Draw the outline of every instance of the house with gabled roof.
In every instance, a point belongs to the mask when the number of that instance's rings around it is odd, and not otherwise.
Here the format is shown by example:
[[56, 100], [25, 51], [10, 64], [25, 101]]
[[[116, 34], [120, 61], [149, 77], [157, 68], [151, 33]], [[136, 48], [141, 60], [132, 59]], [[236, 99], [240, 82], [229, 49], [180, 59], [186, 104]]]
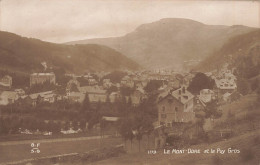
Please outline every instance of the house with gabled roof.
[[67, 94], [68, 92], [72, 92], [72, 89], [73, 85], [77, 88], [81, 87], [80, 86], [80, 82], [75, 78], [77, 77], [74, 77], [70, 80], [69, 81], [67, 84], [66, 89]]
[[105, 94], [106, 92], [107, 91], [102, 88], [104, 87], [99, 86], [95, 85], [97, 86], [83, 86], [78, 88], [79, 92], [83, 93], [84, 94], [88, 93], [89, 94]]
[[75, 102], [82, 103], [83, 102], [85, 98], [85, 94], [80, 92], [72, 92], [68, 95], [67, 96], [68, 100], [73, 101], [71, 102]]
[[0, 87], [5, 88], [3, 89], [8, 89], [12, 87], [12, 77], [8, 75], [6, 75], [0, 79]]
[[16, 103], [21, 104], [29, 105], [34, 107], [38, 104], [43, 102], [54, 103], [56, 99], [56, 94], [52, 91], [46, 91], [44, 92], [35, 93], [28, 95], [23, 95], [18, 98], [20, 99], [17, 99]]
[[138, 106], [141, 102], [142, 100], [147, 98], [147, 96], [143, 88], [138, 88], [134, 90], [134, 91], [130, 96], [132, 103], [133, 106]]
[[133, 80], [133, 79], [128, 76], [126, 76], [122, 78], [120, 84], [122, 85], [120, 86], [130, 87], [130, 88], [134, 87], [134, 83], [135, 84]]
[[182, 87], [176, 90], [170, 90], [163, 93], [159, 95], [157, 102], [158, 114], [158, 121], [160, 125], [166, 125], [167, 127], [171, 127], [177, 122], [190, 122], [194, 121], [195, 117], [193, 102], [194, 96], [188, 91], [187, 91], [186, 87]]
[[218, 98], [220, 98], [224, 95], [222, 94], [228, 93], [226, 92], [233, 93], [235, 90], [236, 92], [237, 86], [235, 80], [231, 79], [215, 79], [215, 81], [218, 93]]
[[205, 103], [211, 102], [211, 100], [216, 99], [216, 97], [214, 91], [209, 89], [204, 89], [200, 90], [200, 92], [199, 99]]
[[16, 92], [12, 91], [2, 91], [4, 92], [0, 92], [0, 105], [5, 105], [14, 103], [18, 98], [18, 94]]
[[46, 82], [49, 82], [51, 84], [56, 84], [56, 77], [54, 73], [53, 72], [51, 73], [34, 73], [30, 75], [30, 86], [32, 86], [38, 84], [42, 84]]

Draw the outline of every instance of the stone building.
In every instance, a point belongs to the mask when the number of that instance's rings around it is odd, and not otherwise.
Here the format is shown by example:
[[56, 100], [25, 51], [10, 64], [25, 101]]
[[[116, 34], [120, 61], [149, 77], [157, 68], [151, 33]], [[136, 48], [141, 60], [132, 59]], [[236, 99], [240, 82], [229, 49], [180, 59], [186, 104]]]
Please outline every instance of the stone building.
[[194, 97], [190, 92], [186, 90], [186, 87], [183, 87], [173, 91], [171, 90], [160, 95], [159, 96], [157, 104], [158, 110], [158, 121], [160, 125], [166, 125], [166, 127], [171, 127], [177, 122], [190, 122], [194, 121], [195, 117], [195, 114], [193, 110], [194, 106], [193, 105], [193, 101]]
[[38, 84], [42, 84], [46, 82], [48, 82], [52, 84], [55, 84], [56, 82], [56, 78], [54, 73], [34, 73], [30, 75], [30, 86], [32, 86]]

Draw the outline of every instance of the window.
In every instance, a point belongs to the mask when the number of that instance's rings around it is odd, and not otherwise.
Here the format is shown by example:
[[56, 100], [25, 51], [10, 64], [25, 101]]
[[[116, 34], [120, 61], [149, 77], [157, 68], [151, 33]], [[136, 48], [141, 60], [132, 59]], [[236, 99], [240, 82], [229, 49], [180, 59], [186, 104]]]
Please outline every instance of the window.
[[165, 114], [161, 114], [161, 118], [166, 118], [168, 116]]
[[173, 99], [171, 98], [169, 98], [168, 101], [169, 104], [172, 104], [173, 103]]
[[166, 111], [165, 110], [165, 106], [162, 107], [162, 112]]
[[175, 111], [177, 112], [178, 111], [178, 107], [175, 107]]
[[167, 123], [167, 127], [171, 127], [171, 123]]
[[160, 125], [164, 125], [165, 123], [164, 122], [160, 122]]

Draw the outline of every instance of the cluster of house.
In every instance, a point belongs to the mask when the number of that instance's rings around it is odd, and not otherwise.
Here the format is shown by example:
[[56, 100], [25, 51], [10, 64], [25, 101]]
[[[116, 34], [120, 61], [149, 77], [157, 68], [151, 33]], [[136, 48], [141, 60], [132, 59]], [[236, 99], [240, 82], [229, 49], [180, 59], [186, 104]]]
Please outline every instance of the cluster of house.
[[[158, 97], [157, 103], [158, 109], [158, 120], [157, 125], [164, 125], [168, 127], [172, 127], [175, 123], [181, 122], [186, 123], [195, 121], [195, 113], [205, 108], [207, 104], [216, 99], [219, 102], [229, 102], [237, 100], [241, 96], [237, 91], [236, 81], [236, 77], [230, 69], [225, 68], [215, 73], [208, 72], [205, 74], [215, 80], [215, 85], [214, 89], [202, 89], [198, 95], [194, 95], [187, 91], [187, 83], [182, 83], [178, 85], [183, 87], [174, 88], [168, 84], [168, 86], [164, 88], [162, 86], [159, 90], [161, 89], [161, 93]], [[185, 81], [181, 82], [187, 82], [189, 83], [193, 76], [189, 75], [184, 77], [190, 77]]]
[[[127, 101], [131, 100], [132, 106], [138, 106], [142, 100], [148, 97], [148, 96], [144, 89], [150, 80], [163, 80], [163, 84], [158, 90], [159, 94], [157, 100], [158, 120], [155, 124], [155, 128], [159, 128], [164, 125], [168, 128], [177, 128], [173, 126], [179, 125], [182, 128], [180, 124], [190, 123], [196, 121], [195, 113], [200, 110], [205, 108], [207, 104], [214, 100], [229, 102], [239, 98], [240, 96], [237, 91], [236, 78], [230, 69], [224, 68], [219, 71], [204, 73], [209, 77], [210, 77], [215, 81], [215, 85], [214, 89], [202, 89], [198, 95], [194, 95], [187, 90], [187, 87], [191, 81], [195, 74], [191, 73], [185, 73], [166, 71], [162, 70], [158, 71], [127, 72], [127, 75], [122, 78], [120, 82], [114, 84], [109, 78], [102, 78], [108, 73], [100, 73], [95, 76], [95, 78], [89, 74], [78, 76], [71, 74], [66, 76], [72, 77], [67, 83], [65, 89], [65, 94], [60, 94], [55, 91], [47, 91], [38, 93], [28, 94], [22, 89], [9, 90], [12, 88], [12, 78], [9, 76], [4, 76], [0, 81], [0, 86], [4, 87], [0, 95], [0, 105], [4, 105], [11, 104], [16, 102], [20, 104], [27, 104], [35, 107], [39, 102], [44, 102], [53, 103], [57, 100], [61, 100], [66, 99], [72, 102], [81, 103], [83, 102], [86, 96], [88, 96], [90, 103], [107, 102], [113, 103], [122, 98], [121, 87], [128, 87], [134, 89], [129, 96], [125, 96]], [[42, 84], [46, 82], [57, 85], [55, 75], [54, 73], [33, 73], [30, 77], [30, 86], [37, 84]], [[89, 83], [86, 85], [82, 85], [79, 80], [79, 77], [84, 79]], [[109, 91], [113, 87], [118, 90]]]
[[[1, 80], [0, 85], [4, 84], [5, 87], [9, 87], [1, 91], [0, 97], [2, 98], [0, 104], [5, 105], [18, 101], [20, 103], [25, 103], [34, 106], [40, 101], [52, 103], [56, 100], [67, 99], [74, 102], [82, 103], [87, 93], [91, 103], [111, 101], [112, 103], [121, 98], [120, 87], [128, 87], [134, 89], [130, 96], [126, 96], [126, 100], [131, 99], [132, 105], [137, 106], [143, 99], [148, 98], [144, 88], [150, 80], [163, 80], [168, 82], [168, 85], [164, 85], [159, 89], [163, 91], [172, 87], [178, 87], [182, 83], [180, 79], [184, 80], [186, 79], [185, 75], [177, 74], [171, 71], [159, 70], [157, 71], [150, 71], [134, 72], [126, 71], [127, 75], [122, 78], [120, 82], [116, 83], [112, 83], [110, 79], [102, 78], [106, 75], [110, 73], [106, 72], [101, 72], [95, 73], [95, 78], [89, 74], [81, 75], [67, 74], [71, 79], [66, 86], [66, 95], [61, 95], [54, 91], [46, 91], [38, 93], [28, 94], [22, 89], [18, 89], [12, 90], [12, 78], [9, 76], [4, 76]], [[30, 75], [30, 86], [33, 86], [37, 84], [42, 84], [46, 82], [57, 85], [56, 82], [56, 77], [54, 73], [34, 73]], [[82, 78], [89, 82], [85, 86], [78, 81], [78, 78]], [[108, 88], [114, 87], [119, 90], [108, 93]]]
[[[194, 95], [187, 91], [187, 86], [194, 75], [190, 74], [185, 76], [181, 75], [182, 79], [181, 83], [179, 85], [182, 87], [174, 88], [171, 85], [169, 89], [169, 82], [167, 87], [161, 87], [161, 92], [157, 100], [158, 117], [158, 121], [154, 123], [155, 133], [155, 146], [160, 147], [164, 146], [166, 142], [165, 131], [169, 135], [183, 135], [187, 134], [191, 138], [197, 134], [198, 134], [197, 128], [189, 127], [184, 128], [188, 123], [196, 121], [196, 116], [205, 110], [206, 106], [211, 102], [215, 100], [219, 103], [227, 103], [235, 101], [239, 99], [241, 95], [237, 92], [236, 77], [231, 71], [225, 67], [218, 71], [205, 73], [207, 76], [212, 78], [215, 82], [215, 87], [212, 89], [202, 89], [198, 95]], [[166, 128], [162, 126], [166, 126]]]
[[[144, 88], [147, 83], [138, 81], [135, 81], [127, 76], [125, 76], [121, 81], [120, 83], [112, 83], [110, 79], [103, 79], [101, 85], [93, 84], [95, 85], [80, 86], [80, 82], [74, 77], [67, 83], [66, 92], [66, 98], [74, 102], [79, 102], [79, 103], [83, 102], [87, 94], [88, 98], [91, 103], [96, 103], [100, 102], [103, 103], [108, 102], [113, 103], [122, 98], [122, 95], [120, 91], [120, 87], [125, 87], [134, 88], [134, 86], [136, 86], [135, 90], [129, 95], [131, 96], [125, 96], [127, 101], [128, 99], [129, 101], [130, 97], [133, 105], [135, 106], [139, 105], [141, 101], [147, 97], [147, 96], [143, 88]], [[110, 93], [107, 90], [113, 86], [115, 90], [116, 88], [117, 90]]]
[[233, 69], [231, 70], [224, 66], [224, 67], [214, 74], [211, 73], [211, 78], [215, 80], [216, 88], [215, 86], [214, 92], [215, 92], [218, 99], [219, 100], [226, 102], [229, 102], [237, 100], [237, 99], [242, 95], [237, 92], [237, 85], [236, 83], [237, 79], [235, 75], [233, 73]]
[[[98, 83], [105, 74], [101, 74], [97, 75], [98, 79], [88, 74], [83, 76], [67, 75], [71, 77], [66, 86], [66, 90], [65, 94], [60, 94], [55, 91], [47, 91], [36, 93], [31, 94], [27, 94], [23, 89], [11, 89], [12, 78], [10, 76], [6, 76], [1, 80], [5, 84], [9, 84], [9, 88], [7, 89], [0, 90], [0, 105], [4, 105], [11, 104], [16, 102], [20, 104], [27, 104], [32, 106], [36, 106], [40, 102], [44, 102], [53, 103], [57, 100], [67, 99], [72, 102], [82, 103], [87, 95], [91, 103], [96, 103], [100, 102], [103, 103], [108, 101], [113, 103], [114, 102], [122, 97], [119, 89], [123, 86], [133, 88], [135, 85], [137, 88], [131, 95], [126, 98], [127, 100], [132, 99], [132, 104], [136, 106], [136, 105], [140, 104], [141, 100], [147, 97], [147, 96], [143, 88], [144, 88], [148, 81], [134, 80], [128, 76], [134, 76], [129, 74], [129, 75], [124, 77], [120, 83], [113, 83], [108, 79], [102, 79], [102, 83]], [[57, 85], [56, 82], [56, 78], [54, 73], [34, 73], [30, 75], [30, 86], [38, 84], [42, 84], [46, 82]], [[89, 83], [85, 86], [81, 86], [80, 82], [76, 79], [80, 77], [83, 78]], [[111, 93], [108, 93], [108, 89], [113, 86], [116, 87], [117, 90]]]
[[[7, 75], [1, 80], [6, 80], [1, 83], [5, 82], [5, 84], [9, 84], [8, 87], [10, 88], [0, 90], [0, 105], [5, 105], [12, 104], [16, 102], [20, 104], [28, 104], [34, 106], [40, 101], [44, 101], [48, 102], [53, 103], [55, 99], [55, 96], [54, 91], [49, 91], [38, 93], [37, 93], [26, 95], [26, 93], [24, 89], [11, 89], [12, 81], [12, 77]], [[54, 84], [56, 83], [55, 74], [53, 73], [34, 73], [30, 75], [30, 86], [32, 86], [38, 84], [43, 84], [44, 82], [48, 82]]]
[[[66, 86], [66, 94], [64, 95], [59, 94], [55, 91], [48, 91], [26, 95], [25, 91], [23, 89], [5, 90], [0, 94], [0, 104], [5, 105], [16, 102], [29, 104], [33, 106], [37, 105], [37, 103], [42, 101], [52, 103], [56, 100], [68, 99], [72, 102], [82, 103], [87, 95], [91, 103], [96, 103], [115, 102], [122, 97], [122, 93], [120, 91], [120, 87], [128, 87], [134, 89], [130, 95], [126, 96], [126, 100], [131, 99], [131, 103], [135, 106], [139, 105], [143, 99], [147, 98], [147, 94], [144, 89], [144, 88], [150, 80], [163, 80], [168, 83], [163, 84], [158, 90], [159, 94], [157, 105], [158, 105], [158, 124], [163, 124], [170, 126], [175, 122], [189, 122], [194, 120], [196, 109], [201, 109], [206, 107], [206, 104], [216, 99], [227, 101], [234, 97], [238, 97], [236, 90], [236, 78], [231, 71], [225, 68], [217, 72], [209, 72], [205, 74], [215, 80], [216, 86], [213, 90], [207, 89], [201, 90], [198, 96], [194, 96], [186, 89], [195, 74], [178, 72], [178, 73], [167, 71], [152, 71], [132, 72], [128, 72], [126, 76], [123, 77], [119, 83], [114, 83], [109, 79], [102, 79], [106, 74], [102, 73], [95, 78], [89, 74], [81, 76], [71, 75], [66, 75], [71, 77]], [[47, 82], [55, 84], [56, 80], [54, 73], [33, 73], [30, 77], [30, 86]], [[12, 79], [10, 76], [4, 76], [1, 80], [0, 85], [3, 84], [11, 89]], [[89, 84], [83, 87], [78, 80], [79, 77], [84, 78]], [[115, 87], [116, 91], [108, 92], [111, 87]]]
[[10, 92], [7, 90], [11, 89], [12, 85], [12, 77], [8, 75], [3, 76], [0, 80], [0, 105], [6, 105], [10, 102], [12, 102], [13, 103], [16, 98], [17, 100], [17, 98], [14, 92]]

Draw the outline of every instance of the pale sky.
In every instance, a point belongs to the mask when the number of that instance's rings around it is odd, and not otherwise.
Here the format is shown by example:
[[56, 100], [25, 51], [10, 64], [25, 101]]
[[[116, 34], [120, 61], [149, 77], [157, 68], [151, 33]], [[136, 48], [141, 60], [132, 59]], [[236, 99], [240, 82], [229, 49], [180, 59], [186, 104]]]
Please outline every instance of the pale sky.
[[47, 41], [60, 43], [70, 41], [91, 38], [109, 37], [116, 36], [121, 36], [132, 31], [141, 24], [153, 22], [165, 18], [189, 18], [206, 24], [217, 25], [244, 25], [258, 28], [260, 24], [259, 19], [259, 2], [247, 1], [192, 1], [148, 0], [2, 0], [0, 12], [1, 30], [18, 34], [23, 36], [36, 38]]

